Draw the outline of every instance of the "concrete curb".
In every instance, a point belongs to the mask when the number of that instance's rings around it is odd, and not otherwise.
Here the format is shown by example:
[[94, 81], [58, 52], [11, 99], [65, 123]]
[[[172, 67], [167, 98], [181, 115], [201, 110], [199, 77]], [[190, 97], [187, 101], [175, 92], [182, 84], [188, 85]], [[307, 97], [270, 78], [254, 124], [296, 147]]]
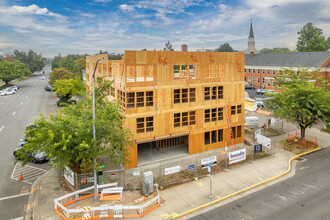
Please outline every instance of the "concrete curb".
[[39, 189], [38, 191], [37, 186], [39, 186], [41, 181], [53, 168], [52, 168], [49, 170], [41, 176], [34, 181], [31, 187], [31, 189], [37, 189], [32, 191], [29, 196], [28, 203], [26, 204], [34, 204], [30, 210], [26, 211], [25, 218], [23, 219], [28, 220], [35, 220], [35, 209], [37, 205], [38, 193]]
[[177, 219], [196, 211], [200, 210], [207, 207], [215, 204], [232, 197], [247, 191], [251, 189], [267, 183], [274, 180], [279, 178], [287, 174], [291, 171], [291, 162], [295, 159], [302, 156], [321, 150], [323, 148], [316, 148], [316, 149], [297, 155], [296, 155], [289, 159], [288, 164], [288, 169], [284, 172], [283, 173], [271, 178], [243, 189], [233, 193], [226, 196], [197, 207], [193, 209], [187, 211], [177, 215], [172, 218], [173, 219]]

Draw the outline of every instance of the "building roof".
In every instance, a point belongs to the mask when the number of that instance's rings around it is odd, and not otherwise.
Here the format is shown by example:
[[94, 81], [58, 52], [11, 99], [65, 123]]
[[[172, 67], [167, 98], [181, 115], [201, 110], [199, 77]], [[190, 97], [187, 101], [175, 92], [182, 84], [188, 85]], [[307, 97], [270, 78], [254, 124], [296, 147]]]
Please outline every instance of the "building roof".
[[245, 65], [258, 66], [266, 66], [289, 67], [299, 67], [297, 66], [307, 67], [305, 66], [319, 68], [330, 56], [330, 51], [323, 51], [321, 52], [308, 52], [286, 53], [275, 53], [255, 54], [253, 57], [248, 54], [245, 55]]
[[249, 38], [254, 38], [253, 29], [252, 24], [252, 20], [250, 26]]

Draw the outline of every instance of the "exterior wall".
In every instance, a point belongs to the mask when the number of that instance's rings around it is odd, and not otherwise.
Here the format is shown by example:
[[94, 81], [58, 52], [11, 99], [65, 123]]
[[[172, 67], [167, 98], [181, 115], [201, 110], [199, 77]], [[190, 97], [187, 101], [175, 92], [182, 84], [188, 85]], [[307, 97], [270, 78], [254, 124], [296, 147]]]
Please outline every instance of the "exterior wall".
[[[120, 99], [126, 116], [125, 126], [131, 130], [134, 136], [133, 141], [134, 147], [130, 149], [129, 162], [125, 168], [132, 168], [137, 167], [137, 144], [141, 142], [150, 141], [184, 135], [189, 135], [189, 154], [193, 154], [232, 145], [228, 129], [225, 109], [223, 109], [223, 119], [205, 122], [205, 109], [228, 108], [232, 127], [241, 126], [241, 136], [234, 139], [235, 144], [244, 143], [244, 60], [244, 53], [196, 52], [156, 51], [125, 51], [125, 58], [119, 61], [102, 61], [101, 65], [96, 76], [102, 75], [114, 81], [115, 96], [109, 99]], [[86, 58], [86, 72], [87, 90], [91, 90], [91, 83], [92, 67], [100, 57], [107, 57], [107, 55], [95, 55]], [[204, 133], [223, 129], [223, 139], [215, 143], [205, 144]], [[147, 96], [149, 92], [153, 93], [153, 102], [152, 106], [147, 106]], [[231, 106], [241, 106], [241, 113], [231, 114]], [[210, 100], [205, 100], [205, 91], [209, 86], [211, 91]], [[144, 133], [138, 126], [138, 121], [144, 118]], [[180, 113], [180, 127], [174, 119], [177, 113]], [[187, 125], [184, 124], [183, 114], [188, 113]], [[148, 117], [153, 117], [153, 121], [148, 126], [146, 121]], [[178, 99], [174, 97], [180, 90], [180, 103], [176, 103]], [[188, 101], [185, 103], [185, 88], [188, 92]], [[216, 96], [212, 96], [212, 89], [216, 89]], [[221, 98], [218, 92], [222, 89], [223, 93]], [[138, 99], [137, 94], [145, 94]], [[131, 98], [134, 93], [134, 103]], [[183, 69], [176, 71], [178, 67]]]
[[[274, 81], [273, 77], [278, 75], [280, 70], [284, 68], [288, 68], [289, 69], [291, 67], [282, 67], [260, 66], [252, 66], [246, 65], [245, 68], [245, 81], [257, 88], [264, 88], [267, 90], [275, 90], [274, 86], [273, 85]], [[330, 79], [329, 68], [320, 66], [320, 71], [318, 75], [326, 77], [324, 78], [328, 80], [328, 83], [330, 83]], [[298, 67], [293, 67], [292, 69], [296, 71], [298, 70]], [[328, 91], [330, 91], [330, 86], [327, 86]], [[315, 70], [317, 68], [310, 68], [311, 70]], [[259, 77], [259, 81], [258, 83], [258, 79]]]

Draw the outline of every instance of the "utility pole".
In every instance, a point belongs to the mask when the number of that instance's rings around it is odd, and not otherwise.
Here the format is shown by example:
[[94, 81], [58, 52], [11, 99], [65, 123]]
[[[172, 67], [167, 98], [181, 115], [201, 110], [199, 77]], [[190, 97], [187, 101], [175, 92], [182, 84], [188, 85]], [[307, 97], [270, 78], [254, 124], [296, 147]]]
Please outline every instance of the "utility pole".
[[[103, 58], [101, 58], [97, 60], [94, 70], [93, 75], [93, 138], [95, 141], [96, 137], [95, 120], [95, 74], [98, 63], [101, 60], [106, 60]], [[97, 189], [97, 184], [96, 167], [96, 159], [95, 157], [93, 162], [94, 162], [93, 166], [94, 166], [93, 172], [94, 176], [94, 204], [96, 203], [97, 199], [98, 190]]]

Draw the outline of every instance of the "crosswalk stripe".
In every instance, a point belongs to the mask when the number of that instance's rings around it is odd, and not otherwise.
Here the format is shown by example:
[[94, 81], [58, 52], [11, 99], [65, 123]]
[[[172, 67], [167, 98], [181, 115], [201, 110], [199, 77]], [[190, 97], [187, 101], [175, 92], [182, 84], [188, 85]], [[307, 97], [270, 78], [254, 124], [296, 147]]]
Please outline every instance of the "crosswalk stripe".
[[33, 181], [43, 175], [47, 170], [41, 168], [35, 167], [29, 165], [25, 165], [23, 168], [21, 165], [22, 164], [21, 162], [17, 162], [15, 165], [14, 169], [11, 176], [11, 179], [18, 180], [20, 179], [20, 176], [22, 172], [23, 178], [22, 182], [26, 182], [27, 183], [32, 184]]

